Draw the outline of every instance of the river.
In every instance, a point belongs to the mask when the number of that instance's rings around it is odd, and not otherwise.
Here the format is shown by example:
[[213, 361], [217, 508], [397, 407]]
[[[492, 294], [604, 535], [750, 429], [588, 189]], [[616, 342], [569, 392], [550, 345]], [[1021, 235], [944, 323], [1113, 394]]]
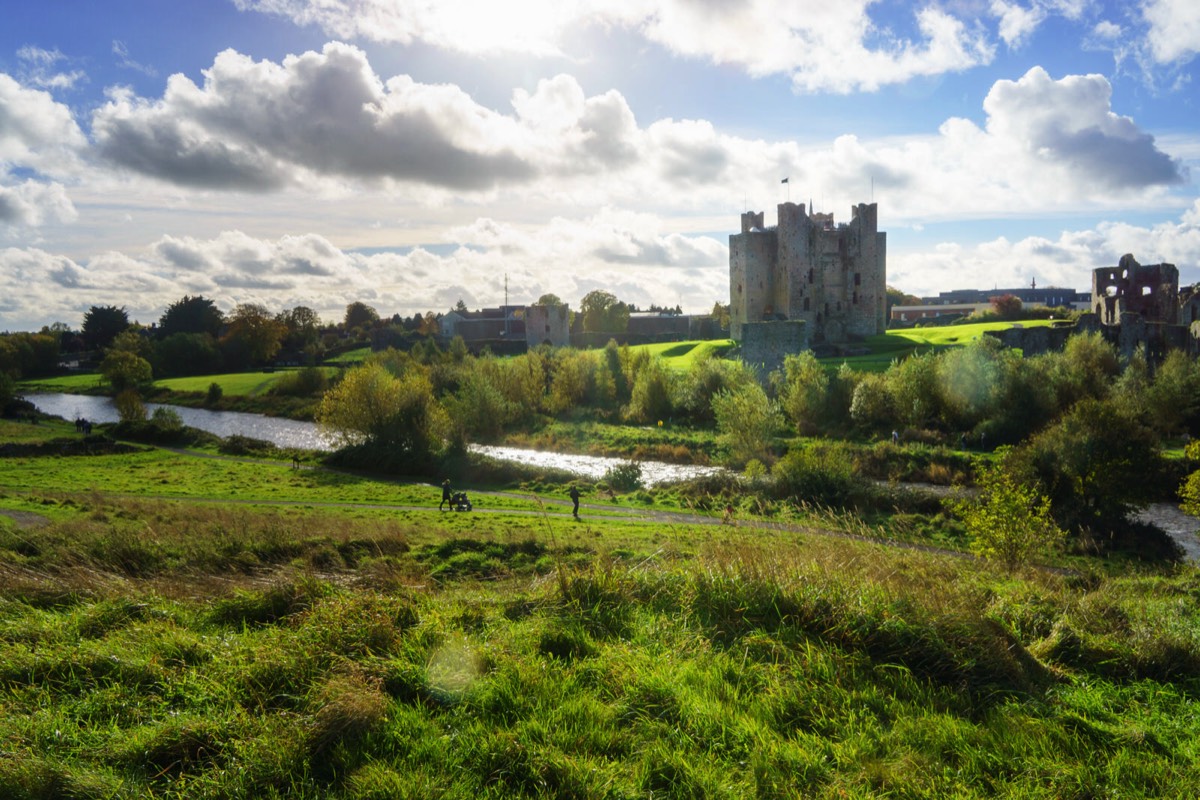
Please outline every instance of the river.
[[[178, 413], [184, 424], [225, 437], [237, 434], [274, 443], [278, 446], [327, 451], [335, 448], [332, 441], [313, 423], [241, 412], [220, 411], [147, 403], [149, 413], [158, 408], [168, 408]], [[626, 462], [618, 458], [558, 453], [497, 446], [472, 445], [470, 450], [492, 458], [563, 470], [592, 479], [600, 479], [610, 468]], [[100, 396], [48, 393], [27, 395], [27, 399], [42, 412], [69, 420], [85, 418], [95, 423], [117, 422], [119, 417], [111, 398]], [[649, 486], [720, 472], [721, 468], [650, 461], [641, 461], [643, 484]]]

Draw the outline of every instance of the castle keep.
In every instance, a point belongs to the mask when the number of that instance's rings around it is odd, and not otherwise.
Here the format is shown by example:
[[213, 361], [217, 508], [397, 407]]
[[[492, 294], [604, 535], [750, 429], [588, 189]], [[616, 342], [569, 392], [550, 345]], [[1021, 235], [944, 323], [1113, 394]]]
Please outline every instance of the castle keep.
[[802, 321], [809, 346], [845, 342], [886, 332], [886, 233], [878, 231], [877, 204], [860, 204], [852, 208], [851, 222], [835, 225], [832, 214], [807, 214], [805, 205], [788, 202], [778, 205], [778, 226], [764, 227], [764, 212], [748, 212], [741, 215], [741, 233], [730, 235], [730, 326], [732, 339], [743, 341], [746, 325], [783, 320]]

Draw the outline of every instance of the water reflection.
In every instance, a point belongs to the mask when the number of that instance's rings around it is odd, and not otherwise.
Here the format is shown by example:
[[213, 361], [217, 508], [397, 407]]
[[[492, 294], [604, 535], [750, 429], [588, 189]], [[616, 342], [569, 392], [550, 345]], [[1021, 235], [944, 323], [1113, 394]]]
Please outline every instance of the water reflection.
[[[272, 442], [278, 446], [327, 451], [334, 449], [333, 445], [314, 423], [240, 412], [216, 411], [164, 404], [146, 403], [147, 411], [152, 414], [156, 408], [167, 408], [178, 413], [184, 424], [223, 437], [239, 435]], [[26, 398], [44, 413], [70, 420], [85, 418], [95, 423], [112, 423], [120, 419], [111, 397], [49, 393], [31, 395]]]

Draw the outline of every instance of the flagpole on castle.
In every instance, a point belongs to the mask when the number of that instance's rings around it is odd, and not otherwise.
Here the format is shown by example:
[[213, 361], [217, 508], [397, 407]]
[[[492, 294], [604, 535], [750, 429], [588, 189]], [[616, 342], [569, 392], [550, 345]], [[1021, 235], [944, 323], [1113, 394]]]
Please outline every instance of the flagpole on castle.
[[784, 177], [781, 181], [782, 184], [788, 184], [787, 195], [787, 201], [790, 202], [790, 182], [789, 177]]

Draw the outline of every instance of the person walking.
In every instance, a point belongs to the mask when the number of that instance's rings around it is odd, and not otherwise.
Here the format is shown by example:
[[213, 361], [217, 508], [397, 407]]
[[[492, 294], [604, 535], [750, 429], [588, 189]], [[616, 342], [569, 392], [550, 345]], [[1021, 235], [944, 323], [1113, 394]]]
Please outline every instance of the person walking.
[[451, 484], [448, 478], [442, 482], [442, 498], [439, 506], [439, 510], [444, 510], [444, 506], [449, 503], [452, 509], [453, 508]]
[[577, 486], [572, 485], [569, 491], [569, 495], [573, 503], [573, 516], [577, 521], [579, 518], [579, 504], [580, 494]]

